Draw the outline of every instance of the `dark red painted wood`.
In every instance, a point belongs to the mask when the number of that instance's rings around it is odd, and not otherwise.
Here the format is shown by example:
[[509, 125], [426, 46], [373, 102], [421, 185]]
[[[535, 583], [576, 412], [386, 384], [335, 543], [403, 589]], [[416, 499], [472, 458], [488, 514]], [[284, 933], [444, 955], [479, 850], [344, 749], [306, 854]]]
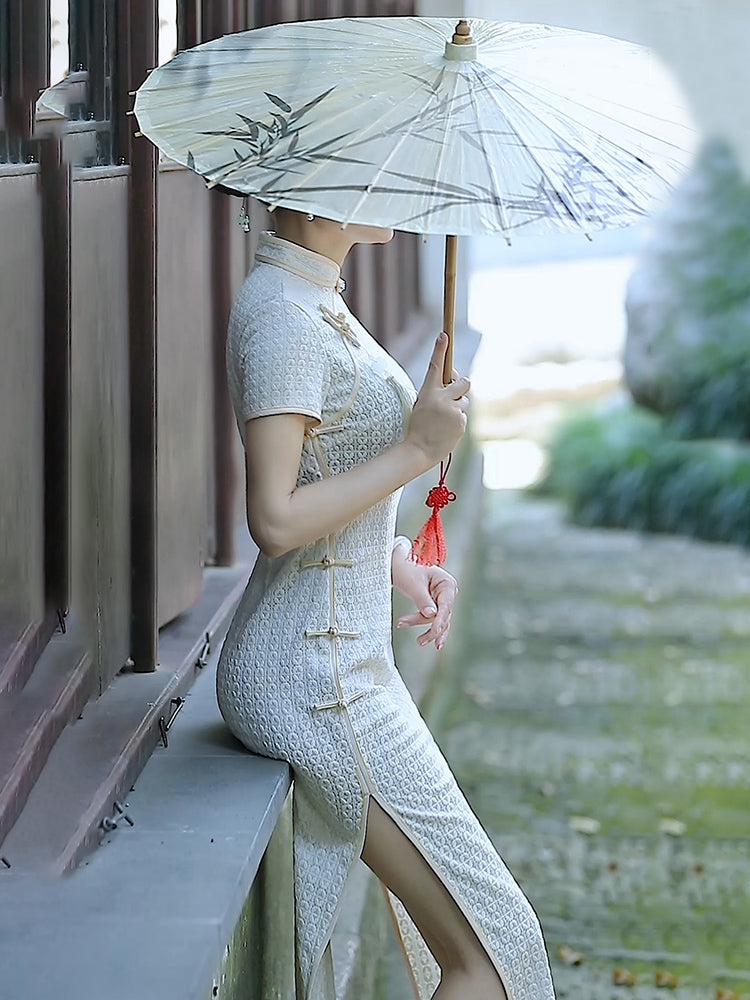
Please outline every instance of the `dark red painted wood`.
[[[132, 137], [130, 154], [131, 172], [129, 227], [131, 418], [131, 655], [137, 671], [154, 671], [157, 663], [157, 500], [156, 453], [157, 434], [156, 357], [156, 248], [157, 154], [155, 146], [143, 137]], [[156, 63], [157, 0], [131, 0], [130, 9], [129, 60], [131, 89], [136, 89]]]
[[70, 527], [70, 170], [62, 155], [62, 142], [58, 139], [40, 139], [40, 187], [42, 211], [44, 298], [44, 370], [45, 578], [46, 601], [50, 607], [67, 613], [69, 597]]
[[[213, 387], [213, 451], [215, 543], [214, 561], [217, 565], [228, 566], [234, 561], [234, 511], [237, 482], [233, 445], [234, 417], [227, 387], [225, 358], [227, 326], [232, 303], [230, 226], [234, 221], [234, 206], [240, 201], [220, 192], [210, 193], [211, 240], [210, 245], [212, 375]], [[203, 18], [206, 40], [223, 36], [233, 30], [234, 5], [226, 0], [203, 0]]]
[[200, 0], [177, 0], [177, 50], [181, 51], [195, 46], [200, 43]]

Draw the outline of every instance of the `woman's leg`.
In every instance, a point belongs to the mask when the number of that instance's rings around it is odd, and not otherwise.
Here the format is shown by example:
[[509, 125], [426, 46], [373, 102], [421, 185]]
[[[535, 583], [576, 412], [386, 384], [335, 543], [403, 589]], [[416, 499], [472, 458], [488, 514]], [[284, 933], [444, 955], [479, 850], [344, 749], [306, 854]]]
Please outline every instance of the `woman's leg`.
[[449, 891], [416, 847], [371, 795], [370, 797], [366, 831], [361, 857], [374, 873], [402, 902], [440, 966], [442, 974], [440, 985], [433, 996], [433, 1000], [507, 1000], [501, 981], [489, 957]]

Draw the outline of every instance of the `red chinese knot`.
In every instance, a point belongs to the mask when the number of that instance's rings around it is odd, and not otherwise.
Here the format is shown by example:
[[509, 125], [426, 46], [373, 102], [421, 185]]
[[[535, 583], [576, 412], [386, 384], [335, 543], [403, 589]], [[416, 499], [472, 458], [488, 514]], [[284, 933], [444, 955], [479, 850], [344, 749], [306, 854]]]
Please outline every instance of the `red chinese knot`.
[[440, 478], [438, 485], [430, 489], [425, 504], [432, 508], [432, 512], [427, 520], [418, 533], [414, 540], [410, 554], [410, 558], [415, 562], [421, 565], [441, 565], [446, 557], [446, 547], [443, 529], [439, 514], [440, 510], [456, 499], [456, 493], [448, 489], [444, 483], [452, 458], [452, 453], [445, 464], [441, 461]]

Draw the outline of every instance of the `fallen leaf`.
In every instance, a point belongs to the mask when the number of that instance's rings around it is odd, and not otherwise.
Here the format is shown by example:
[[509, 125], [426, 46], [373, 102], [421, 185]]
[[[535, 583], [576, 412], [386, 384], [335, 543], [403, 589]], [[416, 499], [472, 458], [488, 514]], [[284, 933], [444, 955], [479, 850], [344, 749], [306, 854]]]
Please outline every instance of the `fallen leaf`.
[[664, 988], [662, 987], [673, 989], [677, 987], [678, 983], [678, 976], [665, 970], [656, 969], [655, 972], [655, 984], [657, 987]]
[[618, 985], [631, 986], [635, 985], [636, 977], [634, 973], [624, 968], [618, 967], [613, 967], [613, 984], [617, 986]]
[[585, 816], [569, 816], [568, 822], [570, 827], [577, 832], [583, 833], [588, 835], [592, 835], [598, 833], [601, 827], [600, 822], [593, 818]]
[[583, 959], [583, 954], [574, 950], [566, 945], [561, 945], [558, 949], [557, 956], [567, 965], [579, 965]]

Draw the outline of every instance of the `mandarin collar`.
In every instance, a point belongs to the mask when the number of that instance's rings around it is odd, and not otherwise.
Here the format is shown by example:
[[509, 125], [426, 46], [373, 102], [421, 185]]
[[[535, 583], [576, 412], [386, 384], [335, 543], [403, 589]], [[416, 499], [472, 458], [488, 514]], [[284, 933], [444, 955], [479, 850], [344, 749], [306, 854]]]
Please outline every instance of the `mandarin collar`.
[[332, 288], [340, 292], [345, 288], [345, 281], [341, 276], [340, 267], [335, 261], [319, 253], [277, 236], [271, 232], [265, 231], [260, 234], [255, 255], [256, 260], [278, 266], [322, 286]]

